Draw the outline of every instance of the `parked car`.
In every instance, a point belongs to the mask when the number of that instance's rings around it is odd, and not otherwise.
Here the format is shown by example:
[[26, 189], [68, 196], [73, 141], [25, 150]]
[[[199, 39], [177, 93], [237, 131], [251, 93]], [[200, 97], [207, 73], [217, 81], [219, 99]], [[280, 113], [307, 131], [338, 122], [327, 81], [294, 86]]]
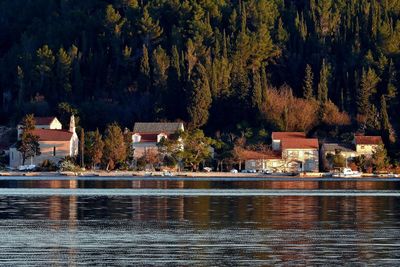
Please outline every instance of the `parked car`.
[[254, 169], [244, 169], [246, 170], [242, 170], [241, 173], [256, 173], [258, 172]]
[[211, 172], [212, 170], [212, 168], [210, 167], [205, 167], [202, 169], [206, 172]]
[[166, 176], [170, 177], [173, 176], [172, 172], [168, 171], [164, 171], [162, 174], [162, 176]]
[[21, 171], [33, 171], [36, 167], [36, 165], [22, 165], [18, 167], [18, 170]]
[[269, 169], [266, 169], [261, 172], [264, 174], [269, 174], [267, 175], [272, 174], [273, 174], [273, 171]]
[[238, 173], [238, 170], [236, 169], [231, 169], [230, 172], [233, 173]]

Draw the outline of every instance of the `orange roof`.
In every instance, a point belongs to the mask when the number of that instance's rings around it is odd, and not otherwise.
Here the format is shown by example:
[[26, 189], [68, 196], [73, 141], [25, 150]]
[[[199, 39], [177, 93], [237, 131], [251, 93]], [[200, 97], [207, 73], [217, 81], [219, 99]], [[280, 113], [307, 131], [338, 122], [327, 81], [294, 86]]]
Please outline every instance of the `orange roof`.
[[319, 148], [318, 139], [314, 139], [298, 138], [291, 138], [287, 139], [283, 139], [281, 143], [282, 150], [287, 149], [317, 149]]
[[50, 125], [55, 118], [54, 116], [52, 117], [34, 117], [36, 125]]
[[290, 138], [306, 138], [306, 136], [304, 132], [273, 132], [271, 136], [273, 140], [280, 140]]
[[383, 142], [381, 136], [357, 136], [356, 134], [355, 138], [356, 144], [359, 145], [376, 145], [383, 144]]
[[262, 152], [250, 150], [243, 150], [239, 152], [242, 159], [247, 160], [268, 159], [281, 159], [281, 157], [280, 153], [272, 152]]
[[35, 129], [31, 132], [35, 135], [39, 136], [39, 141], [70, 141], [73, 135], [73, 133], [66, 130], [61, 130], [43, 129]]

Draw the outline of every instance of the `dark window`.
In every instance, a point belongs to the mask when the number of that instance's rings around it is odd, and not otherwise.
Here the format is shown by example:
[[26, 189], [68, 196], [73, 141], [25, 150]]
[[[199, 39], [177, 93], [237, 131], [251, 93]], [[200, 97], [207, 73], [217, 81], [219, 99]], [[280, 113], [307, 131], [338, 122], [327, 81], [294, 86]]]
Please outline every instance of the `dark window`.
[[53, 147], [53, 156], [56, 156], [56, 147]]

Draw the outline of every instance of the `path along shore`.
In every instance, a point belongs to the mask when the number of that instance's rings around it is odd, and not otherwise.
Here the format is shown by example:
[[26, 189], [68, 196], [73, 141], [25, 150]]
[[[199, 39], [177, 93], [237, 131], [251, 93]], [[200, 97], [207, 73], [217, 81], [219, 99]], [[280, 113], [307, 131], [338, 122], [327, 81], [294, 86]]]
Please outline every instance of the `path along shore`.
[[[18, 176], [47, 177], [70, 176], [97, 177], [154, 177], [167, 176], [162, 172], [155, 172], [133, 171], [93, 171], [65, 172], [26, 172], [8, 171], [0, 172], [0, 176]], [[281, 174], [275, 174], [267, 175], [259, 173], [241, 173], [219, 172], [172, 172], [172, 177], [186, 177], [201, 178], [222, 177], [243, 178], [272, 177], [270, 178], [279, 177], [286, 177], [315, 178], [330, 177], [329, 173], [302, 173], [298, 175], [294, 176]], [[362, 177], [388, 177], [388, 175], [378, 175], [370, 173], [364, 173]]]

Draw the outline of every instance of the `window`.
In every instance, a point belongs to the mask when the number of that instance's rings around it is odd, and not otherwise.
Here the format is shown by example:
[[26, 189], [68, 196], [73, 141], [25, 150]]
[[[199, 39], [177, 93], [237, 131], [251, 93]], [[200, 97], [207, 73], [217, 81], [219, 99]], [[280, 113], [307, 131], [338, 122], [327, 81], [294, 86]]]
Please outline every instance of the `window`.
[[167, 139], [167, 135], [162, 133], [161, 132], [158, 136], [157, 134], [157, 143], [159, 143], [163, 138]]
[[141, 136], [139, 134], [135, 134], [133, 137], [133, 142], [135, 143], [139, 143], [141, 139]]
[[53, 156], [56, 156], [56, 147], [53, 147]]
[[14, 160], [14, 153], [13, 152], [9, 153], [11, 154], [11, 160]]

